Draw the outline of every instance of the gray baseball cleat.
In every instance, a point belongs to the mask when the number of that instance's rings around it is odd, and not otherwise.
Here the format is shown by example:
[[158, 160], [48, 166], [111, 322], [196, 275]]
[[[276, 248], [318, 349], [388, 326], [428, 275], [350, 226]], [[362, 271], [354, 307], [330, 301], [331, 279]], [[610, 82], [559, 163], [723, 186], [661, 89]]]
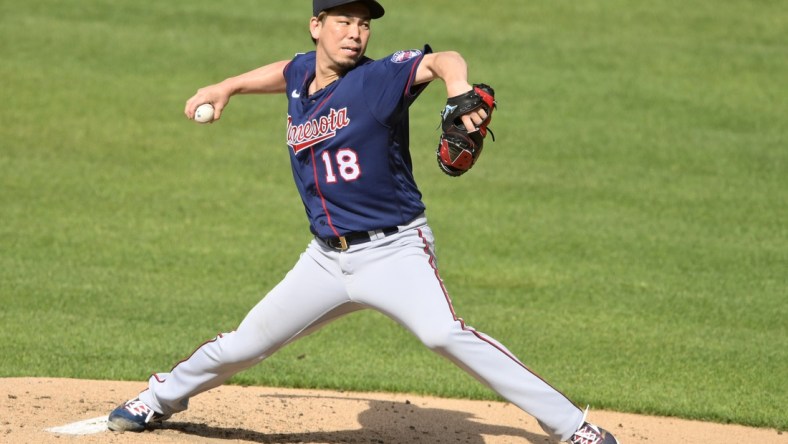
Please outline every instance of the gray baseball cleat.
[[587, 422], [584, 422], [580, 428], [575, 432], [569, 440], [569, 444], [619, 444], [618, 440], [609, 432], [597, 426]]
[[140, 432], [158, 425], [164, 420], [168, 419], [170, 415], [159, 414], [153, 410], [138, 398], [135, 398], [124, 403], [113, 410], [108, 417], [108, 429], [112, 431], [119, 432], [131, 431], [132, 432]]

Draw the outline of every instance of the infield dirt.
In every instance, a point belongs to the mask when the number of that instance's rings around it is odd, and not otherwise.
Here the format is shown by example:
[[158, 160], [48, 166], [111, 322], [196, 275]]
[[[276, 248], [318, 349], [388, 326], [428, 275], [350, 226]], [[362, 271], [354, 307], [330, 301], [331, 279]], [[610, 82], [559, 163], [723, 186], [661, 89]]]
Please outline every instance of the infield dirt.
[[[193, 398], [188, 411], [175, 416], [161, 428], [141, 434], [104, 432], [87, 435], [71, 435], [52, 433], [47, 429], [107, 415], [117, 405], [145, 388], [145, 383], [43, 378], [0, 378], [0, 443], [222, 443], [237, 442], [268, 443], [374, 443], [397, 444], [422, 443], [507, 444], [537, 444], [553, 443], [540, 428], [535, 420], [511, 404], [502, 402], [460, 400], [387, 393], [360, 393], [257, 387], [223, 386]], [[611, 430], [623, 444], [724, 444], [729, 443], [788, 444], [788, 435], [775, 430], [592, 410], [589, 419]]]

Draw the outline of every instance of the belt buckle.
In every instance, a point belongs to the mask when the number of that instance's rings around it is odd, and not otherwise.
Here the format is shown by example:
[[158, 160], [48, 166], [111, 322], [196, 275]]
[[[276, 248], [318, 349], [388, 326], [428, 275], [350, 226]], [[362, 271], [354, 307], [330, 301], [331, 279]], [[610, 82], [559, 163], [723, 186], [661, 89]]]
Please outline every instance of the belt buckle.
[[343, 251], [347, 250], [348, 248], [347, 240], [346, 240], [345, 236], [339, 236], [338, 238], [340, 245], [340, 250]]

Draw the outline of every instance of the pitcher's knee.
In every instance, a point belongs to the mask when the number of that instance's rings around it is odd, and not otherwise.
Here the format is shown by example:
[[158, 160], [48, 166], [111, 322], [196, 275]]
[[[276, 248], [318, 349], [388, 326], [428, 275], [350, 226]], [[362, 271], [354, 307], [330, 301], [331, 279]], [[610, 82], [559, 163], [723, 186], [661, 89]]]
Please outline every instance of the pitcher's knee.
[[263, 347], [252, 347], [245, 341], [239, 338], [236, 332], [220, 334], [214, 341], [205, 348], [206, 354], [214, 360], [230, 367], [245, 368], [250, 367], [262, 361], [267, 354]]
[[419, 338], [424, 345], [431, 350], [440, 353], [451, 348], [457, 338], [456, 334], [457, 332], [455, 328], [451, 325], [444, 328], [435, 328], [427, 332], [420, 334]]

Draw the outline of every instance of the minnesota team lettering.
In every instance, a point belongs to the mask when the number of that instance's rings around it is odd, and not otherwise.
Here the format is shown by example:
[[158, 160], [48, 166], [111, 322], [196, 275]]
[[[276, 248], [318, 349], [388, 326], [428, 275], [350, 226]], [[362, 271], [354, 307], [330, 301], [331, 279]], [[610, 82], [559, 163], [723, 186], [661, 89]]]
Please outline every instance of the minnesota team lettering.
[[347, 107], [337, 110], [331, 108], [328, 114], [319, 117], [298, 125], [292, 125], [292, 117], [288, 114], [287, 143], [295, 153], [328, 139], [335, 137], [337, 130], [344, 128], [350, 124], [350, 120], [347, 115]]

